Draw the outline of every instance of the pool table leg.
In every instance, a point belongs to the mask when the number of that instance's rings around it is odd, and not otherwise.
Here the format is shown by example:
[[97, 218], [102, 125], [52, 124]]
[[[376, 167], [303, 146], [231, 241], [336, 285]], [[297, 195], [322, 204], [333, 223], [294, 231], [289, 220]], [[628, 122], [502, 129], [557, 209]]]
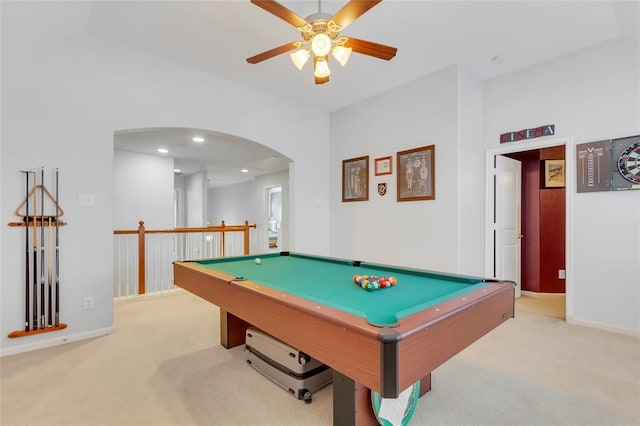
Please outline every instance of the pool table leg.
[[245, 343], [246, 330], [252, 325], [247, 322], [237, 317], [226, 310], [220, 309], [220, 342], [222, 346], [228, 349]]
[[[334, 370], [333, 377], [333, 425], [336, 426], [367, 426], [380, 425], [375, 416], [371, 403], [371, 395], [369, 389], [357, 383], [350, 378]], [[421, 379], [419, 397], [431, 390], [431, 373]]]
[[419, 397], [421, 397], [426, 393], [431, 390], [431, 373], [429, 373], [429, 374], [421, 379], [420, 384], [420, 388]]
[[372, 409], [369, 389], [357, 383], [350, 378], [334, 370], [333, 377], [333, 426], [345, 426], [349, 425], [362, 426], [377, 425], [379, 424], [376, 419]]

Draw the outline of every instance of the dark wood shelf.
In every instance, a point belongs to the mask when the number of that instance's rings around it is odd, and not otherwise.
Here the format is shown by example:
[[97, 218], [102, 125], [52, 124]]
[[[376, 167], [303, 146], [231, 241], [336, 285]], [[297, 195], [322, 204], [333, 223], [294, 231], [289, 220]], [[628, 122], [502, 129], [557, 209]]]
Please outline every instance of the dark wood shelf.
[[[14, 227], [25, 227], [27, 223], [23, 222], [11, 222], [7, 225]], [[50, 226], [54, 227], [56, 222], [52, 220], [50, 224], [46, 219], [43, 223], [43, 226], [47, 227]], [[34, 222], [29, 222], [29, 226], [31, 227], [36, 226], [41, 226], [42, 221], [38, 220]], [[60, 226], [66, 226], [67, 222], [60, 221], [58, 224]]]

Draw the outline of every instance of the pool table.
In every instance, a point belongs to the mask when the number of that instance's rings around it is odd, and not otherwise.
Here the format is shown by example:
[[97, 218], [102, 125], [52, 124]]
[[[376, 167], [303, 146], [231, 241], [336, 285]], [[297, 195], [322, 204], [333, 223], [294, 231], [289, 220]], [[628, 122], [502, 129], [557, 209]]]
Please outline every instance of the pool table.
[[[334, 371], [334, 424], [378, 424], [370, 407], [370, 389], [385, 398], [396, 398], [403, 390], [420, 381], [421, 395], [431, 388], [431, 372], [466, 347], [514, 315], [514, 282], [505, 281], [288, 252], [193, 261], [178, 261], [174, 263], [174, 280], [176, 285], [220, 307], [221, 344], [227, 348], [243, 344], [246, 329], [253, 325], [330, 366]], [[354, 283], [353, 276], [366, 274], [397, 278], [397, 285], [370, 291], [364, 289]]]

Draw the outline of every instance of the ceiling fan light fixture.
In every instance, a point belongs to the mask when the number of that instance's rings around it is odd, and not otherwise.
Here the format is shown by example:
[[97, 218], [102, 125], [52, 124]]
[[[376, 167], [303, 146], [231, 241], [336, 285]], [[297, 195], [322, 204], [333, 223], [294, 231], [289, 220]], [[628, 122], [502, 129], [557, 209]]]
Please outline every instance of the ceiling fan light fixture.
[[314, 72], [314, 76], [319, 78], [323, 78], [328, 77], [331, 73], [330, 69], [328, 65], [327, 57], [324, 57], [316, 59], [315, 63]]
[[302, 69], [308, 60], [310, 56], [310, 52], [306, 49], [298, 49], [290, 54], [290, 57], [295, 66], [300, 70], [302, 70]]
[[343, 46], [337, 45], [339, 46], [334, 47], [332, 51], [332, 53], [334, 57], [341, 65], [341, 66], [345, 66], [347, 63], [349, 59], [352, 52], [352, 48], [347, 48]]
[[296, 67], [301, 70], [312, 55], [315, 84], [324, 84], [328, 82], [331, 71], [328, 64], [328, 57], [331, 52], [335, 58], [344, 68], [353, 52], [385, 60], [389, 60], [396, 56], [397, 48], [350, 37], [340, 37], [340, 32], [382, 0], [350, 0], [334, 15], [321, 12], [321, 0], [318, 0], [318, 12], [303, 18], [283, 5], [277, 0], [250, 0], [253, 4], [296, 28], [301, 33], [302, 41], [290, 42], [245, 59], [249, 64], [256, 64], [286, 52], [290, 54], [291, 59]]
[[319, 57], [323, 57], [327, 55], [331, 51], [332, 43], [331, 39], [327, 34], [323, 33], [318, 33], [313, 36], [311, 43], [311, 47], [313, 52], [315, 56]]

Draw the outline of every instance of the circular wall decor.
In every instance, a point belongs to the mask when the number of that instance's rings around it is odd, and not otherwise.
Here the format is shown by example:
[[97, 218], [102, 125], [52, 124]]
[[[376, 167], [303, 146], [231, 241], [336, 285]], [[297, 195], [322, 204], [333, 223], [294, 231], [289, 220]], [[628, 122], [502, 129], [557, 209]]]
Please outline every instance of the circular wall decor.
[[640, 139], [630, 145], [622, 151], [618, 159], [617, 166], [618, 164], [618, 170], [622, 177], [631, 183], [640, 184]]

